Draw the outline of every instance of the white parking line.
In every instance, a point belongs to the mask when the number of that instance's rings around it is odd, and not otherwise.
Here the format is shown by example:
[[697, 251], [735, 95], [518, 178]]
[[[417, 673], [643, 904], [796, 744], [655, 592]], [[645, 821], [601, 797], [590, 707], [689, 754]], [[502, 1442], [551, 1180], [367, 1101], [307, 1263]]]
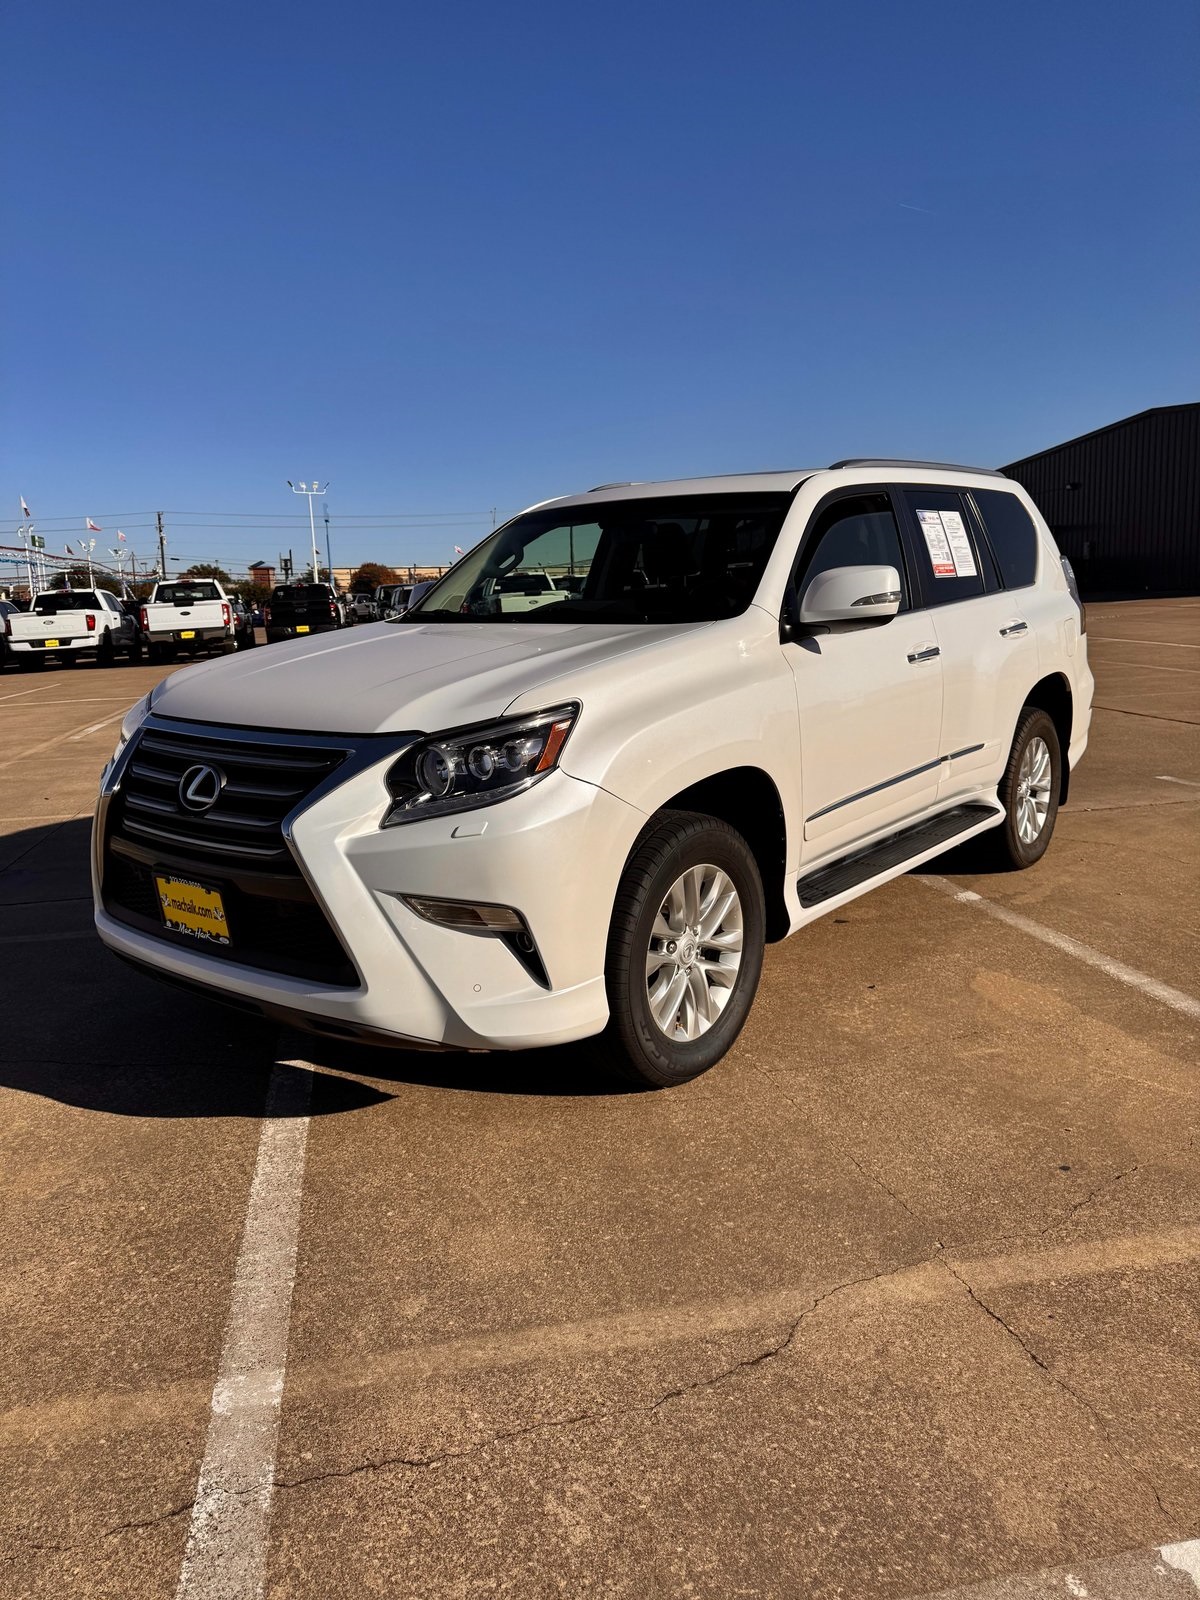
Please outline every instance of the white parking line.
[[279, 1063], [270, 1080], [216, 1384], [212, 1393], [210, 1423], [175, 1600], [257, 1600], [263, 1592], [308, 1130], [312, 1072], [302, 1063]]
[[1099, 634], [1090, 639], [1093, 645], [1154, 645], [1155, 650], [1200, 650], [1200, 645], [1178, 645], [1170, 638], [1126, 638], [1119, 634]]
[[1169, 775], [1157, 775], [1156, 781], [1164, 781], [1180, 785], [1192, 787], [1200, 787], [1200, 782], [1193, 780], [1180, 779]]
[[68, 735], [69, 741], [74, 742], [79, 741], [93, 733], [107, 726], [113, 722], [123, 718], [128, 707], [123, 706], [120, 710], [85, 727]]
[[1200, 1540], [1191, 1540], [1099, 1559], [1084, 1558], [1069, 1568], [1064, 1566], [1033, 1573], [1017, 1574], [984, 1580], [922, 1596], [919, 1600], [1059, 1600], [1116, 1600], [1135, 1596], [1142, 1600], [1161, 1593], [1164, 1600], [1181, 1595], [1186, 1587], [1175, 1574], [1184, 1573], [1200, 1592]]
[[21, 691], [17, 691], [0, 697], [0, 700], [8, 701], [44, 692], [50, 688], [59, 687], [54, 682], [47, 682]]
[[1006, 907], [985, 899], [973, 891], [961, 889], [950, 880], [933, 875], [920, 877], [920, 881], [948, 895], [957, 902], [976, 906], [987, 914], [1103, 972], [1108, 976], [1187, 1016], [1200, 1020], [1200, 999], [1195, 998], [1094, 949], [1070, 936], [1054, 931]]
[[27, 760], [30, 757], [50, 749], [64, 742], [75, 742], [124, 717], [128, 706], [124, 704], [120, 710], [82, 729], [63, 732], [39, 744], [19, 752], [0, 763], [0, 772]]

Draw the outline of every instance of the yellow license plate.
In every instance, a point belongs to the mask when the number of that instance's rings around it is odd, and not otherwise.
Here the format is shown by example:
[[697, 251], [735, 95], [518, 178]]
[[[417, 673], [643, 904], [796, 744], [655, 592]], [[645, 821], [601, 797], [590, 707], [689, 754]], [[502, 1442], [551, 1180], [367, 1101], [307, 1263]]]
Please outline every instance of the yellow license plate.
[[180, 637], [183, 639], [191, 639], [195, 638], [195, 630], [182, 630]]
[[307, 625], [297, 625], [295, 632], [298, 634], [306, 634], [310, 632], [310, 627]]
[[168, 929], [185, 934], [198, 940], [228, 946], [231, 942], [221, 893], [193, 881], [155, 875], [164, 924]]
[[44, 645], [46, 648], [59, 647], [60, 643], [59, 639], [48, 639], [50, 638], [44, 640]]

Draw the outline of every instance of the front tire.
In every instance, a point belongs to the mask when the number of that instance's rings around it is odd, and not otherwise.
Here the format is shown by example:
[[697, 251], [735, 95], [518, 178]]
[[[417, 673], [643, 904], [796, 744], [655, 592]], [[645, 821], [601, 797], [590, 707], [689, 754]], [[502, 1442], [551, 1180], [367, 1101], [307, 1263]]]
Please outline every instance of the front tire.
[[1003, 825], [984, 836], [991, 843], [996, 870], [1024, 870], [1039, 861], [1048, 847], [1055, 825], [1061, 791], [1061, 749], [1055, 724], [1045, 711], [1027, 706], [1020, 717], [998, 795], [1006, 813]]
[[765, 940], [765, 901], [758, 865], [746, 841], [728, 824], [698, 812], [666, 811], [653, 821], [633, 850], [619, 885], [610, 928], [605, 973], [611, 1021], [598, 1042], [606, 1064], [642, 1087], [665, 1087], [684, 1083], [711, 1068], [728, 1052], [741, 1030], [759, 984]]

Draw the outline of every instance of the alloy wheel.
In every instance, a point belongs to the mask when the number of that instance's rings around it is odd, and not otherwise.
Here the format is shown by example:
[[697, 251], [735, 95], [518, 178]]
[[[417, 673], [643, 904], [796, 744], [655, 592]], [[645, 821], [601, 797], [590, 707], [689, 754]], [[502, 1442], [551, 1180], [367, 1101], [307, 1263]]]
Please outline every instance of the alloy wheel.
[[737, 890], [727, 874], [711, 863], [689, 867], [669, 888], [653, 921], [645, 965], [649, 1009], [657, 1026], [671, 1041], [686, 1042], [699, 1038], [718, 1020], [733, 991], [742, 959], [744, 940], [743, 911]]

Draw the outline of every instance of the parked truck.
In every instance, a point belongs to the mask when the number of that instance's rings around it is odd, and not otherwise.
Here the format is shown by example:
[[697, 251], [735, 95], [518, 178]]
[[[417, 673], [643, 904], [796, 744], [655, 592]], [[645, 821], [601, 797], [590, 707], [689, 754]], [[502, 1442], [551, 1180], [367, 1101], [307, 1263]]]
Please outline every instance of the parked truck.
[[300, 583], [277, 586], [273, 589], [266, 617], [267, 642], [277, 642], [292, 638], [331, 631], [346, 626], [347, 618], [340, 597], [330, 585], [323, 583]]
[[36, 595], [29, 612], [10, 612], [4, 622], [8, 650], [20, 670], [40, 668], [50, 656], [73, 662], [82, 658], [92, 660], [101, 666], [111, 666], [119, 654], [135, 661], [140, 653], [139, 635], [132, 619], [126, 616], [115, 596], [104, 590], [51, 590]]
[[180, 651], [193, 658], [201, 652], [233, 654], [237, 647], [231, 603], [220, 582], [210, 579], [179, 579], [157, 583], [149, 601], [141, 609], [141, 626], [150, 662], [160, 662]]

